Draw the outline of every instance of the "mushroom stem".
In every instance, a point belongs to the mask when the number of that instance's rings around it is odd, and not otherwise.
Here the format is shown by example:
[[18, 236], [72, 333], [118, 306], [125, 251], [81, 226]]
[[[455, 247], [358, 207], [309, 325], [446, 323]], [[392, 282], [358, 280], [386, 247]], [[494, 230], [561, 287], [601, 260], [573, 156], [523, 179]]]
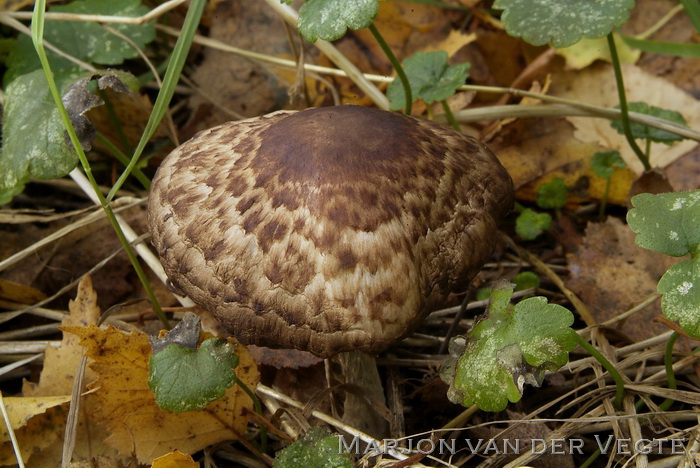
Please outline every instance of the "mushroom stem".
[[358, 351], [351, 351], [338, 354], [335, 358], [340, 366], [342, 378], [345, 384], [354, 385], [360, 392], [355, 392], [350, 389], [346, 393], [343, 408], [343, 415], [342, 420], [347, 424], [380, 439], [388, 436], [388, 422], [381, 414], [387, 412], [383, 386], [377, 367], [375, 358], [365, 353]]

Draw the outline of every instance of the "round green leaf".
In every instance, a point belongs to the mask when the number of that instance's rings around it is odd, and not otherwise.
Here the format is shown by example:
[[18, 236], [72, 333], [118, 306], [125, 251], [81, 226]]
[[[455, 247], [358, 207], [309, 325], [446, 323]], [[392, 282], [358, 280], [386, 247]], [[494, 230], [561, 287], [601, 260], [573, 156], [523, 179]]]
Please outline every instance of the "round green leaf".
[[476, 324], [468, 334], [466, 348], [454, 367], [454, 379], [451, 368], [440, 374], [449, 380], [451, 401], [457, 399], [465, 406], [475, 404], [484, 411], [502, 411], [509, 402], [520, 401], [524, 384], [539, 386], [546, 371], [554, 371], [567, 362], [569, 351], [576, 347], [578, 342], [576, 334], [570, 327], [574, 321], [573, 313], [560, 306], [549, 303], [542, 297], [535, 297], [521, 301], [513, 308], [504, 306], [499, 299], [494, 307], [490, 307], [488, 316]]
[[235, 374], [234, 370], [238, 363], [238, 356], [233, 353], [233, 346], [225, 340], [217, 338], [211, 338], [204, 341], [197, 350], [172, 343], [150, 357], [150, 365], [149, 386], [155, 394], [156, 402], [162, 409], [173, 412], [179, 412], [203, 409], [211, 402], [222, 397], [235, 381]]
[[[414, 99], [421, 99], [428, 103], [445, 100], [455, 93], [456, 88], [464, 84], [468, 76], [469, 63], [463, 63], [453, 66], [448, 65], [448, 54], [444, 51], [435, 51], [431, 52], [419, 52], [406, 59], [403, 63], [403, 67], [408, 79]], [[397, 77], [386, 90], [392, 110], [398, 110], [403, 108], [405, 104], [405, 93], [401, 82]]]
[[[636, 139], [648, 139], [652, 141], [671, 145], [673, 142], [683, 140], [682, 136], [660, 129], [637, 123], [631, 122], [630, 125], [632, 136]], [[660, 118], [684, 126], [687, 124], [683, 116], [679, 112], [660, 108], [655, 106], [651, 106], [644, 102], [633, 102], [628, 105], [630, 111], [636, 112]], [[621, 120], [616, 120], [611, 122], [611, 126], [620, 134], [624, 134], [624, 128]]]
[[669, 320], [677, 321], [682, 329], [691, 336], [695, 338], [700, 338], [700, 257], [679, 263], [670, 268], [659, 281], [657, 289], [663, 295], [661, 302], [663, 313]]
[[304, 3], [299, 12], [298, 30], [304, 39], [313, 44], [318, 38], [328, 41], [334, 41], [344, 36], [348, 28], [355, 30], [363, 29], [369, 26], [377, 15], [379, 10], [378, 0], [309, 0]]
[[314, 426], [301, 438], [278, 453], [273, 465], [274, 468], [352, 468], [353, 464], [349, 455], [344, 451], [340, 450], [342, 443], [337, 436], [333, 435], [326, 429], [320, 426]]
[[539, 236], [544, 230], [548, 229], [551, 224], [552, 218], [548, 213], [538, 213], [529, 208], [525, 208], [516, 219], [516, 224], [515, 229], [517, 234], [525, 240], [533, 240]]
[[636, 245], [671, 256], [682, 256], [695, 251], [700, 243], [700, 189], [692, 192], [684, 192], [657, 194], [651, 194], [645, 193], [634, 196], [631, 201], [634, 208], [627, 213], [627, 221], [630, 227], [637, 235], [635, 239]]
[[612, 151], [597, 152], [593, 155], [591, 162], [591, 167], [594, 173], [598, 176], [605, 179], [610, 179], [613, 175], [616, 168], [623, 168], [627, 165], [617, 150], [610, 150]]
[[548, 208], [560, 208], [565, 205], [568, 195], [568, 188], [564, 180], [558, 177], [555, 177], [549, 181], [540, 185], [537, 189], [537, 198], [536, 202], [539, 207], [547, 209]]
[[595, 38], [607, 35], [616, 27], [627, 21], [630, 11], [634, 6], [634, 0], [495, 0], [493, 7], [504, 10], [501, 19], [509, 35], [520, 37], [534, 45], [543, 45], [551, 42], [553, 46], [560, 48], [569, 46], [579, 41], [582, 37]]

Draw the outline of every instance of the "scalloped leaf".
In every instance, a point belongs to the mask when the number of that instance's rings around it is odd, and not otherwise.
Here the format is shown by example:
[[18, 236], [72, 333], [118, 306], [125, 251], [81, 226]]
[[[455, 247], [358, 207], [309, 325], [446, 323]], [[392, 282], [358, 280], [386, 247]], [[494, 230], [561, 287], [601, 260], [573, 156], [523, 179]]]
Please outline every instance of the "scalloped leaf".
[[539, 213], [529, 208], [526, 208], [520, 213], [516, 219], [515, 229], [517, 234], [525, 240], [533, 240], [543, 233], [547, 229], [550, 227], [552, 219], [548, 213]]
[[295, 468], [299, 467], [312, 468], [352, 468], [353, 464], [351, 459], [347, 452], [343, 451], [339, 451], [340, 442], [337, 436], [332, 434], [322, 426], [314, 426], [301, 438], [290, 445], [278, 453], [273, 465], [274, 468]]
[[539, 207], [544, 209], [553, 208], [560, 208], [565, 206], [568, 195], [568, 188], [564, 180], [560, 177], [556, 177], [540, 185], [537, 189], [537, 197], [536, 202]]
[[641, 247], [668, 255], [677, 257], [696, 252], [700, 243], [700, 191], [652, 194], [645, 193], [634, 196], [631, 201], [634, 208], [627, 213], [627, 223], [636, 234], [635, 243]]
[[700, 338], [700, 256], [695, 259], [679, 263], [671, 267], [660, 280], [657, 287], [658, 292], [663, 295], [661, 302], [663, 314], [670, 320], [676, 321], [684, 331], [694, 338]]
[[[631, 122], [630, 124], [632, 136], [636, 139], [648, 139], [654, 142], [670, 145], [677, 141], [683, 140], [683, 137], [674, 133], [637, 123]], [[655, 106], [651, 106], [644, 102], [633, 102], [628, 105], [630, 111], [632, 111], [656, 117], [681, 125], [686, 126], [687, 122], [679, 112], [660, 108]], [[621, 120], [613, 120], [610, 125], [620, 134], [624, 134], [624, 128]]]
[[312, 44], [319, 38], [328, 41], [333, 41], [339, 39], [345, 35], [348, 28], [355, 30], [363, 29], [369, 26], [376, 17], [379, 11], [378, 0], [309, 0], [304, 3], [299, 12], [298, 30], [304, 39]]
[[238, 356], [233, 352], [234, 346], [225, 340], [218, 338], [211, 338], [202, 342], [199, 348], [195, 349], [177, 344], [170, 344], [152, 355], [150, 360], [149, 387], [153, 390], [158, 406], [166, 411], [179, 412], [203, 409], [211, 402], [222, 397], [234, 383], [236, 378], [234, 370], [238, 363]]
[[[421, 99], [428, 103], [445, 100], [455, 93], [456, 88], [464, 84], [468, 76], [469, 63], [462, 63], [451, 67], [448, 63], [448, 53], [444, 51], [434, 51], [430, 52], [419, 52], [406, 59], [403, 63], [403, 67], [408, 79], [414, 99]], [[404, 109], [405, 101], [405, 93], [401, 81], [396, 77], [388, 87], [387, 94], [392, 110]]]
[[626, 22], [634, 5], [634, 0], [496, 0], [492, 7], [504, 10], [501, 19], [508, 33], [513, 36], [522, 38], [533, 45], [544, 45], [549, 43], [558, 48], [566, 47], [574, 44], [582, 38], [597, 38], [607, 35], [616, 27]]
[[626, 163], [622, 158], [619, 151], [615, 150], [609, 150], [611, 151], [596, 152], [591, 159], [591, 168], [597, 176], [605, 179], [609, 179], [613, 176], [615, 169], [620, 169], [626, 167]]
[[503, 290], [493, 289], [487, 318], [478, 322], [468, 334], [464, 352], [455, 362], [449, 363], [441, 374], [450, 384], [448, 395], [452, 401], [468, 406], [475, 404], [481, 409], [487, 411], [502, 411], [511, 402], [520, 401], [525, 383], [540, 386], [546, 371], [555, 371], [568, 361], [568, 352], [577, 346], [578, 340], [575, 331], [570, 328], [574, 321], [573, 314], [563, 307], [548, 303], [544, 297], [535, 297], [523, 300], [512, 308], [508, 303], [512, 289], [511, 284], [507, 299], [502, 298]]

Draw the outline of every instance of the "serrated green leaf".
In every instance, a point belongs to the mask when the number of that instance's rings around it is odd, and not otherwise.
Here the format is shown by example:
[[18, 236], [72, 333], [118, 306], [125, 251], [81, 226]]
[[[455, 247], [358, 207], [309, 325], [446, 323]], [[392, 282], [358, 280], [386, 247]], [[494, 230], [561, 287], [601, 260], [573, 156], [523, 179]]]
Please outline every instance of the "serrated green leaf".
[[[408, 79], [414, 99], [422, 99], [428, 104], [446, 99], [455, 93], [456, 88], [464, 84], [468, 76], [469, 63], [463, 63], [453, 66], [448, 65], [448, 54], [444, 51], [435, 51], [431, 52], [419, 52], [406, 59], [403, 63], [403, 67]], [[397, 78], [388, 86], [387, 95], [390, 101], [391, 109], [396, 110], [402, 109], [405, 105], [405, 93], [401, 81]]]
[[508, 307], [501, 313], [489, 316], [477, 323], [468, 335], [465, 351], [458, 359], [454, 372], [454, 381], [450, 382], [450, 397], [458, 397], [464, 406], [476, 405], [485, 411], [502, 411], [510, 401], [515, 402], [521, 398], [524, 384], [539, 385], [546, 371], [555, 371], [568, 361], [568, 354], [578, 343], [576, 333], [570, 328], [574, 320], [573, 314], [561, 306], [550, 304], [542, 297], [533, 297], [522, 301], [512, 308]]
[[520, 213], [516, 219], [515, 229], [517, 234], [525, 240], [533, 240], [543, 233], [542, 232], [550, 227], [552, 219], [548, 213], [539, 213], [529, 208], [526, 208]]
[[565, 205], [568, 195], [568, 188], [564, 180], [558, 177], [555, 177], [549, 181], [540, 185], [537, 189], [537, 198], [536, 202], [538, 206], [545, 209], [550, 208], [560, 208]]
[[304, 436], [278, 453], [273, 465], [274, 468], [352, 468], [353, 464], [348, 454], [342, 450], [341, 443], [338, 437], [332, 434], [326, 429], [320, 426], [314, 426]]
[[235, 381], [235, 374], [234, 370], [238, 363], [238, 358], [233, 351], [233, 346], [225, 340], [217, 338], [211, 338], [204, 341], [197, 350], [172, 343], [151, 356], [150, 363], [149, 386], [155, 394], [156, 402], [162, 409], [173, 412], [179, 412], [203, 409], [211, 402], [222, 397]]
[[[104, 29], [100, 24], [94, 22], [46, 21], [44, 39], [61, 50], [82, 61], [104, 65], [120, 65], [124, 60], [138, 57], [138, 51], [126, 41]], [[139, 0], [79, 0], [64, 6], [50, 7], [49, 12], [108, 15], [113, 16], [140, 16], [149, 12], [149, 8], [141, 4]], [[23, 36], [18, 39], [13, 46], [8, 59], [8, 70], [3, 80], [7, 84], [19, 76], [40, 68], [39, 60], [30, 38]], [[106, 23], [111, 27], [129, 38], [142, 50], [147, 44], [155, 39], [155, 29], [153, 23], [137, 25]], [[60, 75], [64, 69], [75, 67], [72, 63], [47, 49], [47, 53], [53, 72]]]
[[355, 30], [363, 29], [369, 26], [377, 15], [379, 10], [378, 0], [308, 0], [302, 6], [299, 12], [298, 30], [304, 39], [313, 44], [318, 38], [328, 41], [334, 41], [344, 36], [348, 28]]
[[594, 173], [598, 176], [605, 179], [610, 179], [613, 175], [616, 168], [623, 168], [627, 165], [617, 150], [610, 150], [612, 151], [597, 152], [593, 155], [591, 162], [591, 167]]
[[631, 201], [634, 208], [628, 212], [627, 217], [628, 226], [637, 234], [635, 240], [636, 244], [644, 248], [656, 251], [671, 256], [682, 256], [697, 250], [700, 243], [700, 189], [692, 192], [664, 193], [656, 195], [645, 193], [634, 196]]
[[679, 263], [673, 266], [663, 275], [658, 284], [657, 291], [663, 295], [661, 302], [663, 314], [670, 320], [677, 321], [682, 329], [691, 336], [695, 338], [700, 338], [700, 257]]
[[3, 145], [0, 157], [0, 189], [6, 190], [24, 183], [31, 177], [42, 179], [50, 179], [64, 176], [77, 166], [78, 159], [73, 147], [68, 144], [65, 137], [65, 129], [49, 90], [48, 85], [42, 70], [37, 70], [18, 78], [6, 88], [5, 101], [5, 111], [3, 117]]
[[533, 45], [544, 45], [551, 42], [554, 47], [560, 48], [569, 46], [579, 41], [582, 37], [597, 38], [609, 34], [613, 29], [627, 21], [630, 11], [634, 6], [634, 0], [496, 0], [492, 7], [504, 10], [501, 19], [508, 33], [513, 36], [522, 38]]
[[[684, 137], [670, 132], [645, 125], [637, 123], [630, 122], [632, 136], [636, 139], [648, 139], [652, 141], [671, 145], [673, 142], [682, 140]], [[632, 111], [664, 119], [677, 124], [685, 126], [687, 124], [682, 115], [678, 112], [664, 109], [650, 105], [644, 102], [633, 102], [628, 105], [630, 111]], [[611, 126], [620, 134], [624, 134], [624, 129], [621, 120], [616, 120], [611, 122]]]

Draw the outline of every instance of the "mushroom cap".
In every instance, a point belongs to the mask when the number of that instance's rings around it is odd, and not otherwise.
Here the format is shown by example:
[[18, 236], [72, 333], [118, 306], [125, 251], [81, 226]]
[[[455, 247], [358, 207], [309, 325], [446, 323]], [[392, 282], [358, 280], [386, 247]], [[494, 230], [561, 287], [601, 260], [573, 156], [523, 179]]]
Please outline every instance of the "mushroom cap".
[[497, 238], [497, 221], [513, 208], [513, 182], [496, 158], [481, 142], [433, 122], [390, 112], [356, 106], [336, 106], [292, 112], [283, 111], [247, 120], [227, 123], [202, 132], [173, 151], [162, 163], [153, 181], [148, 207], [150, 233], [171, 283], [212, 314], [243, 343], [306, 350], [323, 357], [352, 349], [376, 354], [413, 331], [430, 311], [443, 304], [449, 293], [467, 284], [489, 258]]

